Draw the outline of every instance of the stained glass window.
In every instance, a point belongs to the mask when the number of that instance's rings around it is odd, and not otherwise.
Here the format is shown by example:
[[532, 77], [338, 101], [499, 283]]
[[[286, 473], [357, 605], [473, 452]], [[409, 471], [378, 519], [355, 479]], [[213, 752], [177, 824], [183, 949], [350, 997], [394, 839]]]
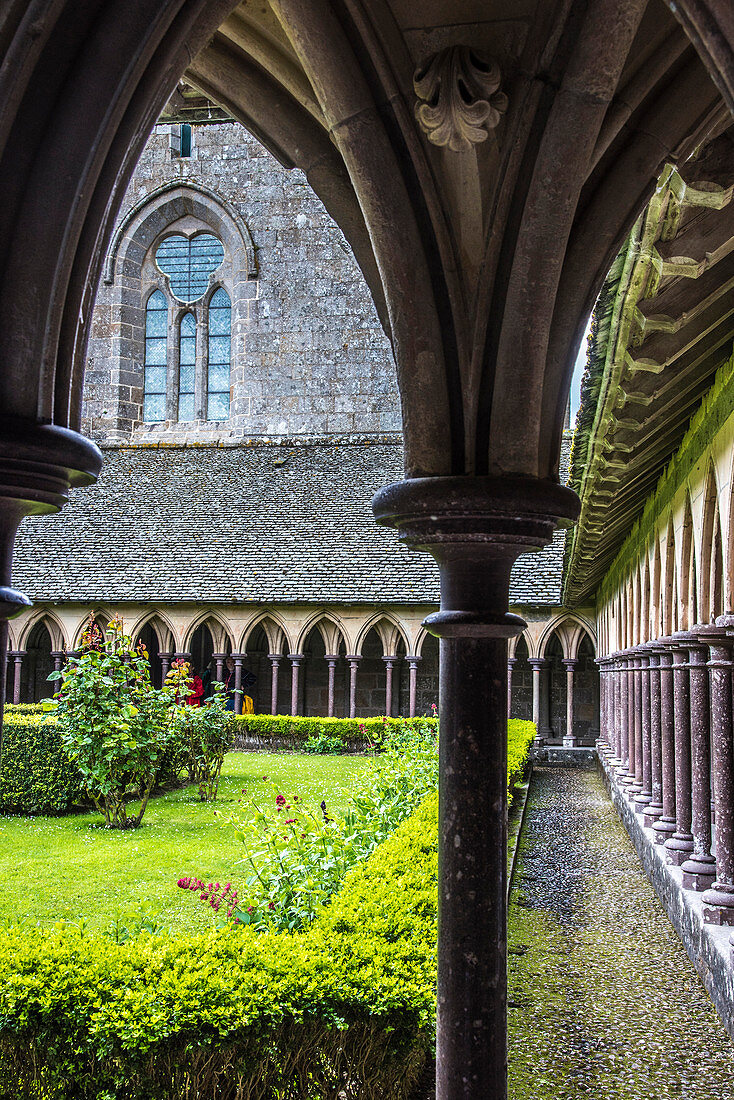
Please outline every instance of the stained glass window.
[[195, 420], [194, 405], [196, 351], [196, 319], [192, 313], [187, 313], [182, 319], [180, 324], [179, 347], [179, 393], [178, 416], [179, 421], [190, 421]]
[[221, 288], [214, 293], [209, 304], [207, 406], [207, 420], [225, 420], [229, 418], [230, 402], [231, 319], [231, 302], [226, 292]]
[[196, 301], [204, 294], [207, 288], [210, 276], [222, 263], [224, 256], [224, 250], [220, 241], [211, 234], [203, 233], [190, 238], [177, 234], [171, 234], [162, 241], [156, 252], [156, 262], [161, 271], [169, 276], [171, 291], [180, 301], [188, 303]]
[[156, 291], [149, 297], [146, 308], [145, 339], [143, 420], [147, 422], [160, 422], [166, 419], [167, 334], [168, 311], [166, 299], [162, 292]]

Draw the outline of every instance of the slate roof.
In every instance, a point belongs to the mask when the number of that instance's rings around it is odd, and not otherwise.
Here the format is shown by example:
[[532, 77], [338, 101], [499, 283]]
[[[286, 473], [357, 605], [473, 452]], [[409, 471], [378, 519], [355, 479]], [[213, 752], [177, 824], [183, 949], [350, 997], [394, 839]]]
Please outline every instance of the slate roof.
[[[60, 514], [26, 518], [21, 525], [14, 555], [13, 583], [36, 601], [261, 603], [266, 602], [368, 603], [438, 603], [438, 569], [428, 555], [409, 551], [398, 542], [395, 531], [376, 526], [369, 503], [377, 489], [403, 476], [401, 443], [336, 443], [332, 441], [306, 445], [258, 444], [234, 447], [119, 448], [106, 450], [103, 470], [97, 485], [73, 490], [71, 501]], [[565, 533], [558, 532], [551, 547], [520, 559], [512, 577], [511, 602], [535, 605], [559, 604]]]

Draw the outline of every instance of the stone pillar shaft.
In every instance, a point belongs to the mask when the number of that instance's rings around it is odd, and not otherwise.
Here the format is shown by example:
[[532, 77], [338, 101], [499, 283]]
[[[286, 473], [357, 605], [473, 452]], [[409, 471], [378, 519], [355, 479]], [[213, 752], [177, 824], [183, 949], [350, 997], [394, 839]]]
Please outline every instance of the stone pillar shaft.
[[577, 743], [573, 732], [573, 728], [575, 716], [574, 701], [574, 688], [575, 678], [574, 674], [579, 662], [577, 658], [567, 658], [562, 660], [566, 670], [566, 733], [563, 739], [563, 743], [564, 747], [574, 747]]
[[[660, 654], [660, 669], [659, 673], [661, 700], [661, 763], [662, 801], [663, 811], [653, 826], [656, 842], [662, 843], [676, 831], [675, 750], [674, 713], [672, 655], [669, 650], [663, 648]], [[661, 645], [666, 641], [662, 638]]]
[[716, 877], [711, 887], [703, 892], [704, 921], [734, 926], [734, 745], [732, 739], [732, 643], [725, 630], [712, 626], [699, 629], [699, 637], [709, 646], [710, 658], [708, 664], [710, 680], [711, 742], [714, 779], [716, 853]]
[[280, 662], [282, 658], [282, 654], [268, 654], [271, 665], [271, 714], [275, 715], [278, 711], [278, 700], [279, 672]]
[[335, 672], [338, 659], [338, 655], [331, 655], [325, 657], [328, 667], [328, 686], [327, 717], [334, 717], [335, 711]]
[[385, 664], [385, 713], [387, 717], [392, 717], [393, 705], [393, 672], [395, 663], [398, 658], [394, 655], [384, 655], [383, 660]]
[[673, 652], [674, 712], [676, 831], [665, 843], [668, 861], [679, 866], [693, 850], [693, 835], [691, 831], [692, 792], [691, 775], [690, 709], [690, 701], [687, 651], [684, 647], [689, 638], [688, 634], [681, 632], [673, 636], [676, 643]]
[[299, 683], [300, 665], [304, 658], [304, 654], [295, 654], [291, 653], [289, 657], [291, 664], [291, 715], [295, 717], [298, 713]]
[[661, 720], [660, 663], [660, 654], [658, 650], [651, 647], [648, 672], [650, 703], [650, 751], [651, 773], [651, 800], [644, 809], [644, 825], [648, 827], [662, 815], [662, 765]]
[[417, 691], [417, 675], [418, 663], [422, 658], [413, 654], [406, 657], [409, 667], [409, 717], [414, 718], [416, 713]]
[[234, 710], [237, 715], [242, 713], [243, 698], [242, 679], [243, 666], [246, 655], [243, 653], [232, 653], [235, 667], [234, 672], [235, 677], [234, 684]]
[[688, 644], [690, 699], [690, 727], [692, 782], [692, 814], [693, 852], [682, 864], [684, 887], [702, 891], [712, 884], [715, 876], [715, 861], [711, 853], [712, 842], [710, 785], [711, 781], [709, 681], [706, 647], [695, 640]]
[[21, 701], [21, 684], [22, 664], [25, 651], [14, 651], [11, 655], [14, 661], [13, 697], [13, 704], [18, 705]]
[[352, 654], [347, 656], [350, 668], [349, 708], [349, 717], [353, 719], [356, 717], [356, 697], [357, 675], [358, 668], [361, 656]]

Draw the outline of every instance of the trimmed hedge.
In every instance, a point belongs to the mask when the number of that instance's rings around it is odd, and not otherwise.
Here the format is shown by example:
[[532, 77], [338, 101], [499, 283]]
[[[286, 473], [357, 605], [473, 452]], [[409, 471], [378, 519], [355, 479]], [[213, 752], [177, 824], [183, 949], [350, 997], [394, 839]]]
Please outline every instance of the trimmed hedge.
[[511, 719], [508, 723], [508, 744], [507, 777], [508, 798], [509, 802], [515, 786], [522, 781], [526, 770], [530, 747], [536, 735], [536, 726], [530, 721]]
[[89, 938], [77, 929], [60, 926], [48, 933], [11, 930], [0, 942], [0, 1100], [166, 1100], [186, 1096], [224, 1100], [337, 1100], [411, 1100], [432, 1050], [435, 1004], [437, 794], [432, 794], [368, 859], [349, 873], [339, 894], [302, 934], [255, 933], [248, 927], [185, 938], [145, 936], [123, 945]]
[[246, 747], [248, 741], [255, 742], [258, 746], [300, 748], [309, 738], [318, 737], [322, 731], [328, 737], [338, 739], [348, 748], [358, 751], [372, 744], [379, 744], [383, 739], [387, 729], [398, 730], [404, 724], [411, 726], [428, 725], [435, 729], [439, 721], [435, 718], [420, 717], [411, 719], [376, 717], [354, 719], [271, 715], [242, 715], [236, 716], [235, 731], [235, 747]]
[[71, 763], [63, 746], [56, 717], [46, 714], [15, 709], [5, 712], [2, 734], [2, 756], [0, 760], [0, 813], [51, 814], [63, 813], [84, 796], [81, 777], [75, 765]]

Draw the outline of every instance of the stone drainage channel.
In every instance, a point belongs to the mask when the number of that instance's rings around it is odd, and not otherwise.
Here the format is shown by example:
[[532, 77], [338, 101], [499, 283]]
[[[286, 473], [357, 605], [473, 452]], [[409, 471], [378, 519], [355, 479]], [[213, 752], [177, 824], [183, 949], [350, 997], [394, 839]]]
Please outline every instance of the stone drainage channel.
[[638, 857], [618, 818], [594, 765], [566, 767], [536, 766], [533, 773], [510, 899], [509, 934], [509, 1079], [511, 1100], [661, 1100], [734, 1100], [734, 1047], [639, 863]]

